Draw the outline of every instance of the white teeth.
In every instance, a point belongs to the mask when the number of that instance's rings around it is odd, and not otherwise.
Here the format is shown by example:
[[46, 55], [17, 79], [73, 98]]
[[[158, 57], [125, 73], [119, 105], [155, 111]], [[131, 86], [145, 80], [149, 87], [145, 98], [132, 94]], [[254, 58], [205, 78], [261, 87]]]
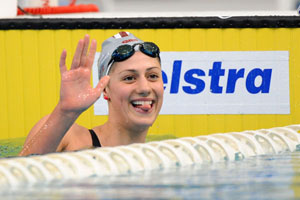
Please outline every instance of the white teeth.
[[133, 101], [132, 104], [135, 105], [151, 105], [152, 103], [152, 101]]

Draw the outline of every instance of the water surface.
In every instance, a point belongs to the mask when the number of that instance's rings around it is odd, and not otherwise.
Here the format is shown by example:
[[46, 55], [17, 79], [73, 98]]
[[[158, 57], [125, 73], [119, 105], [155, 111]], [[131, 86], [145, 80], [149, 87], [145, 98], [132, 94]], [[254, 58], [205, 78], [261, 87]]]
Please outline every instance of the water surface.
[[165, 170], [161, 170], [123, 176], [99, 177], [91, 177], [79, 180], [58, 181], [19, 188], [12, 188], [9, 190], [1, 191], [1, 199], [59, 199], [63, 200], [68, 199], [84, 199], [88, 200], [99, 199], [295, 199], [300, 198], [300, 152], [286, 153], [278, 155], [266, 155], [253, 157], [240, 161], [181, 167]]

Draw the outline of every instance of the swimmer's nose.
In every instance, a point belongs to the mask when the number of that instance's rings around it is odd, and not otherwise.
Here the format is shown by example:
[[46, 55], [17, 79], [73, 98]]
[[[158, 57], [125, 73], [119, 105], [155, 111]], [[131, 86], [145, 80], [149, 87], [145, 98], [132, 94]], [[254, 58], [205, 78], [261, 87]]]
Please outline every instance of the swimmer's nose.
[[144, 77], [142, 78], [141, 78], [138, 80], [137, 89], [136, 89], [138, 94], [142, 96], [143, 97], [145, 97], [149, 95], [151, 91], [150, 84], [149, 86], [149, 81]]

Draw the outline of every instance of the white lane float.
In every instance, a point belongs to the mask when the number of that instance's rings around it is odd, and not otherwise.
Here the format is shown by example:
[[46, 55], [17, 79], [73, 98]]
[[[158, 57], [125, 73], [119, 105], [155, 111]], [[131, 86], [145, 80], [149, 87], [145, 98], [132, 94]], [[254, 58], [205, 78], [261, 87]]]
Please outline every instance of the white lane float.
[[74, 179], [84, 178], [91, 176], [106, 176], [121, 175], [145, 171], [206, 163], [220, 162], [240, 160], [252, 156], [270, 154], [277, 154], [289, 151], [300, 151], [300, 125], [292, 125], [284, 127], [278, 127], [269, 129], [253, 130], [249, 130], [241, 132], [219, 133], [205, 136], [189, 137], [144, 143], [145, 144], [134, 144], [125, 146], [111, 147], [104, 147], [100, 148], [83, 150], [74, 152], [54, 153], [43, 155], [36, 155], [25, 157], [17, 157], [0, 159], [0, 187], [5, 188], [13, 186], [32, 185], [47, 181]]

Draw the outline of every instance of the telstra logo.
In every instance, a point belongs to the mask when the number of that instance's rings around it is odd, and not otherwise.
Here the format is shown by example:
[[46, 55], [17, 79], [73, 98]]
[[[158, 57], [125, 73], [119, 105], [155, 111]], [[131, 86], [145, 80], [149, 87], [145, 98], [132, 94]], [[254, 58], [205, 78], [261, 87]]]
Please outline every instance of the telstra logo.
[[[220, 94], [225, 93], [229, 94], [235, 92], [236, 85], [238, 80], [241, 79], [240, 81], [244, 84], [246, 91], [251, 94], [265, 93], [269, 93], [270, 89], [271, 79], [272, 73], [272, 69], [268, 69], [254, 68], [250, 71], [246, 73], [245, 68], [233, 69], [222, 69], [222, 62], [216, 61], [212, 63], [212, 68], [206, 72], [199, 68], [193, 68], [186, 71], [182, 73], [182, 60], [175, 60], [173, 63], [173, 68], [172, 72], [171, 77], [167, 77], [167, 74], [163, 71], [162, 73], [165, 90], [170, 83], [170, 89], [168, 92], [171, 94], [177, 94], [180, 88], [187, 94], [198, 94], [204, 91], [206, 87], [209, 87], [211, 93], [216, 94]], [[225, 85], [220, 85], [220, 78], [223, 77], [227, 80]], [[209, 76], [210, 81], [206, 81], [203, 79], [205, 76]], [[180, 82], [182, 75], [185, 83], [181, 83]], [[181, 88], [179, 87], [182, 84]]]

